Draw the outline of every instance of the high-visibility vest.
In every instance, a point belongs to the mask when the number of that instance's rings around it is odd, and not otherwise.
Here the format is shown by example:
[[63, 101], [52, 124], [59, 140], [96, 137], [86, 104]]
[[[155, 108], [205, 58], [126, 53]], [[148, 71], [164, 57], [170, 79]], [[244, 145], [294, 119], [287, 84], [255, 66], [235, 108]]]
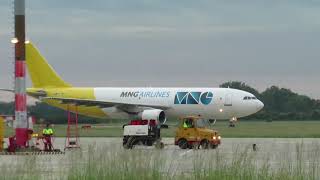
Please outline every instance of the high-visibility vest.
[[43, 128], [43, 134], [46, 135], [52, 135], [53, 133], [53, 129], [49, 128], [45, 128], [44, 130]]
[[188, 128], [188, 124], [187, 126], [186, 122], [183, 123], [183, 128]]

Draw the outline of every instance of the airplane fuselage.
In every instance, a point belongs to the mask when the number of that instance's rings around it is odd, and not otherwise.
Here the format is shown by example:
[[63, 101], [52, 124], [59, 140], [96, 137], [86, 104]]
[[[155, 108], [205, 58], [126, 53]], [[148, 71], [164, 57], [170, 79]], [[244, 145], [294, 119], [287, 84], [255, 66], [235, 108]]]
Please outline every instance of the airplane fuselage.
[[[31, 95], [40, 92], [45, 93], [45, 96], [63, 98], [67, 97], [69, 98], [84, 99], [119, 103], [132, 105], [136, 104], [153, 107], [166, 107], [164, 110], [168, 118], [174, 118], [183, 116], [198, 115], [210, 119], [229, 119], [235, 117], [243, 117], [257, 112], [263, 107], [263, 103], [257, 99], [250, 93], [244, 91], [228, 88], [104, 88], [99, 88], [29, 88], [27, 92]], [[86, 106], [78, 106], [77, 111], [81, 114], [96, 117], [117, 119], [130, 118], [131, 115], [143, 110], [138, 106], [128, 106], [128, 109], [124, 110], [125, 106], [121, 106], [121, 111], [118, 106], [108, 107]], [[67, 110], [75, 111], [75, 107], [66, 105], [61, 103], [57, 100], [45, 100], [45, 102], [51, 105]], [[250, 100], [244, 98], [250, 96]]]

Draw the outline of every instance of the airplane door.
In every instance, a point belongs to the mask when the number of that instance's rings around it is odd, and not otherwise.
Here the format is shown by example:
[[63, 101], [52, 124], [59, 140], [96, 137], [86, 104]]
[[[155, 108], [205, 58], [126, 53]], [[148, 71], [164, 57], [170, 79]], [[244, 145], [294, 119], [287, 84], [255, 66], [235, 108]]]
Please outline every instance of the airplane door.
[[230, 94], [226, 94], [225, 99], [224, 106], [232, 106], [232, 94], [228, 93]]

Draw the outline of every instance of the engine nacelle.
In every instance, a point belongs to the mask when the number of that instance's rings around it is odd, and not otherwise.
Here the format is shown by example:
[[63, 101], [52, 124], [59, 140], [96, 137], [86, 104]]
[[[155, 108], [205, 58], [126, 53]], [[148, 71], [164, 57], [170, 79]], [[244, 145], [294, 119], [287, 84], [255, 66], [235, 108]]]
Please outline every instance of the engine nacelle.
[[166, 116], [163, 110], [157, 109], [151, 109], [149, 110], [145, 110], [139, 114], [140, 118], [144, 120], [156, 120], [160, 122], [160, 124], [164, 124], [166, 121]]

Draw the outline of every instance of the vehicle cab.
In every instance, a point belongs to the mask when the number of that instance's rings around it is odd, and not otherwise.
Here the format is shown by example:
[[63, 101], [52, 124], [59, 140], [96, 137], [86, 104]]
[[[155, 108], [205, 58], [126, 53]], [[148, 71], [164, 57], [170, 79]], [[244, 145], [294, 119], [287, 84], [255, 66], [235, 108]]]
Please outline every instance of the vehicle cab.
[[181, 149], [192, 148], [200, 148], [200, 147], [204, 149], [212, 148], [212, 149], [216, 148], [220, 143], [221, 145], [221, 137], [218, 132], [212, 129], [210, 129], [210, 121], [197, 116], [189, 116], [187, 117], [181, 118], [180, 121], [179, 125], [176, 131], [175, 140], [175, 145], [178, 145]]

